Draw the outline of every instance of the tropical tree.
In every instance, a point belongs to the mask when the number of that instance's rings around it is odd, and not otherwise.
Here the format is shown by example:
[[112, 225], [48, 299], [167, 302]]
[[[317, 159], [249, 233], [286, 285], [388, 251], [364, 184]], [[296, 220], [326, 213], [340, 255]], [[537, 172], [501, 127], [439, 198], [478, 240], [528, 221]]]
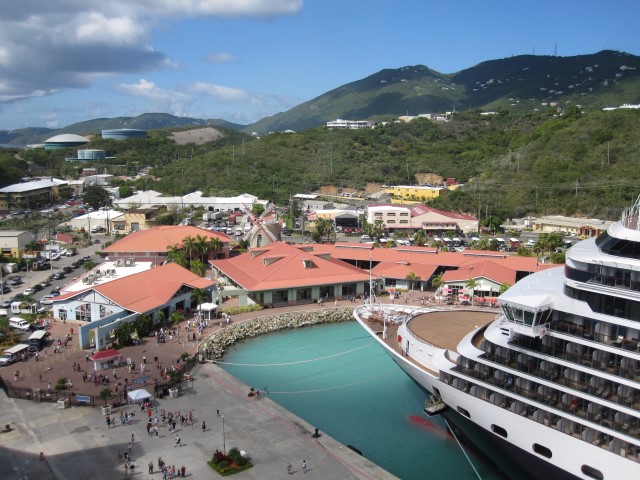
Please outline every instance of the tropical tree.
[[117, 342], [119, 346], [126, 346], [132, 344], [132, 334], [134, 331], [134, 326], [132, 322], [121, 322], [114, 330], [114, 335]]
[[66, 377], [62, 377], [60, 378], [59, 378], [54, 388], [57, 392], [63, 392], [63, 393], [67, 391], [69, 387], [68, 383], [68, 379]]
[[190, 271], [195, 274], [203, 278], [206, 272], [206, 264], [201, 261], [196, 259], [197, 260], [192, 260], [190, 264]]
[[217, 253], [221, 251], [223, 247], [223, 243], [219, 238], [215, 237], [211, 237], [208, 242], [207, 257], [209, 257], [209, 254], [213, 252], [215, 254], [214, 256], [217, 260]]
[[499, 293], [502, 294], [506, 292], [511, 286], [509, 283], [505, 282], [501, 284], [499, 288]]
[[427, 242], [427, 238], [425, 234], [424, 230], [420, 229], [414, 234], [413, 239], [414, 244], [418, 246], [422, 246], [426, 244]]
[[474, 278], [469, 278], [465, 283], [465, 287], [470, 290], [471, 290], [471, 304], [473, 305], [474, 300], [475, 296], [475, 291], [476, 289], [480, 284], [478, 280]]
[[170, 246], [167, 251], [167, 258], [171, 261], [183, 267], [187, 267], [187, 261], [184, 250], [177, 245]]
[[178, 312], [179, 311], [174, 311], [171, 315], [169, 319], [170, 323], [175, 325], [176, 324], [180, 323], [182, 321], [183, 317], [182, 313]]
[[315, 222], [315, 232], [320, 242], [326, 234], [327, 240], [329, 240], [330, 235], [333, 230], [333, 223], [330, 219], [322, 218], [318, 218]]
[[197, 242], [195, 238], [191, 236], [188, 236], [183, 239], [182, 244], [182, 248], [188, 261], [191, 262], [193, 257], [194, 253], [197, 253]]
[[40, 249], [40, 243], [35, 240], [33, 240], [25, 245], [25, 251], [32, 252], [38, 252]]
[[135, 330], [139, 339], [147, 336], [151, 333], [151, 331], [153, 324], [151, 317], [148, 315], [143, 315], [139, 317], [135, 323]]
[[209, 249], [209, 243], [207, 237], [202, 236], [197, 234], [195, 238], [195, 245], [196, 251], [200, 258], [200, 260], [203, 264], [205, 261], [205, 257], [208, 253]]
[[106, 406], [111, 395], [112, 393], [110, 388], [108, 387], [106, 387], [99, 392], [99, 396], [105, 403]]
[[103, 187], [99, 185], [91, 185], [84, 189], [83, 198], [83, 202], [90, 205], [96, 209], [103, 206], [107, 206], [111, 205], [111, 197], [109, 192]]
[[206, 298], [207, 300], [207, 295], [205, 290], [200, 288], [197, 288], [192, 291], [191, 297], [191, 301], [196, 303], [198, 307], [203, 303]]
[[88, 260], [83, 263], [83, 269], [88, 272], [89, 271], [93, 269], [96, 265], [95, 262]]
[[431, 284], [433, 287], [437, 289], [438, 288], [443, 284], [443, 274], [439, 274], [437, 275], [436, 275], [431, 278]]
[[421, 277], [417, 275], [413, 272], [409, 272], [405, 278], [409, 283], [410, 288], [413, 292], [415, 284], [415, 283], [420, 281]]

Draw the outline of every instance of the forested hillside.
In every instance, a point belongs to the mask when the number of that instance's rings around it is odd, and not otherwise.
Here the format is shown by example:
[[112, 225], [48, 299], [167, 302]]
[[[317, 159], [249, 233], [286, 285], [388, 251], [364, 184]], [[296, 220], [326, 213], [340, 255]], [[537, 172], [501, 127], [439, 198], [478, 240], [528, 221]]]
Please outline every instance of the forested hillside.
[[640, 111], [632, 109], [584, 113], [572, 106], [559, 115], [556, 110], [520, 115], [505, 113], [488, 116], [473, 112], [457, 113], [449, 122], [435, 123], [425, 119], [417, 119], [410, 123], [393, 123], [366, 130], [341, 130], [311, 129], [301, 133], [275, 134], [255, 138], [226, 129], [224, 139], [202, 145], [176, 145], [169, 137], [170, 129], [152, 131], [149, 139], [119, 142], [99, 139], [88, 144], [86, 148], [102, 148], [117, 159], [95, 164], [63, 161], [65, 156], [75, 156], [75, 150], [60, 151], [29, 150], [21, 152], [6, 151], [0, 159], [0, 173], [24, 174], [27, 165], [32, 174], [77, 175], [83, 166], [96, 166], [113, 174], [136, 174], [142, 166], [151, 166], [151, 175], [131, 182], [137, 188], [154, 189], [170, 194], [182, 194], [198, 189], [210, 195], [225, 195], [247, 192], [282, 203], [288, 202], [291, 194], [313, 192], [323, 185], [364, 189], [368, 183], [389, 184], [415, 183], [416, 174], [432, 173], [445, 177], [454, 177], [466, 184], [463, 188], [445, 194], [433, 204], [437, 207], [472, 213], [494, 212], [504, 218], [535, 214], [565, 214], [613, 218], [640, 193], [638, 154], [640, 142]]

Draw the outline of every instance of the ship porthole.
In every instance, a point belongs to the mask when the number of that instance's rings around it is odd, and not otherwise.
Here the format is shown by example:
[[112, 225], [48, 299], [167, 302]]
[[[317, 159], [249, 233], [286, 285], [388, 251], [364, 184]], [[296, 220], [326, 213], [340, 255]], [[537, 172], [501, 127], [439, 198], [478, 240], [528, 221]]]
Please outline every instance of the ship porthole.
[[533, 447], [534, 452], [549, 459], [552, 458], [552, 453], [550, 449], [539, 444], [535, 443], [534, 442]]
[[504, 438], [507, 438], [508, 434], [506, 430], [504, 428], [494, 424], [491, 425], [491, 430], [498, 435]]
[[604, 479], [604, 475], [598, 470], [590, 466], [586, 465], [582, 465], [581, 468], [581, 472], [588, 477], [591, 478], [598, 480], [602, 480]]
[[467, 410], [462, 407], [458, 406], [457, 409], [458, 412], [466, 417], [470, 419], [471, 417], [471, 416], [468, 410]]

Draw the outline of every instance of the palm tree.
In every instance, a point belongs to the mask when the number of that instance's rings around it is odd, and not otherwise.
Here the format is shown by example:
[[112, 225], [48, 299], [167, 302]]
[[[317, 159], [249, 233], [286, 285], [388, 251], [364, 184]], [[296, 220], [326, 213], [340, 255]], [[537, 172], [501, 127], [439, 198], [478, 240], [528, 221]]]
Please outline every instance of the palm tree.
[[88, 272], [94, 268], [96, 264], [92, 261], [85, 261], [83, 265], [83, 269]]
[[208, 238], [197, 234], [195, 238], [195, 243], [196, 251], [199, 255], [200, 261], [204, 263], [205, 261], [204, 257], [208, 254], [209, 247]]
[[413, 291], [414, 289], [415, 282], [419, 282], [421, 279], [421, 277], [417, 275], [413, 272], [411, 272], [404, 278], [409, 281], [409, 285], [411, 290]]
[[500, 285], [499, 292], [501, 294], [505, 293], [511, 286], [509, 283], [505, 282]]
[[188, 236], [183, 239], [182, 244], [182, 248], [188, 261], [191, 262], [193, 256], [197, 251], [197, 245], [196, 240], [193, 236]]
[[218, 257], [217, 253], [222, 250], [223, 246], [223, 243], [219, 238], [215, 237], [210, 237], [208, 244], [209, 242], [207, 253], [207, 258], [211, 252], [215, 253], [214, 258], [218, 259]]
[[169, 319], [170, 323], [173, 324], [177, 324], [181, 321], [182, 321], [183, 316], [180, 312], [176, 311], [174, 311], [171, 315]]
[[108, 387], [103, 389], [99, 392], [99, 397], [103, 400], [104, 400], [106, 406], [108, 403], [108, 401], [111, 396], [111, 389]]
[[431, 280], [431, 285], [437, 289], [438, 288], [443, 284], [443, 274], [440, 274], [433, 276]]
[[187, 261], [184, 250], [182, 249], [177, 245], [170, 246], [167, 251], [167, 258], [171, 261], [181, 266], [186, 268]]
[[206, 272], [206, 264], [205, 264], [201, 261], [196, 259], [196, 260], [191, 261], [190, 268], [191, 272], [203, 278]]
[[426, 236], [424, 230], [421, 229], [416, 232], [413, 237], [413, 242], [418, 246], [423, 246], [426, 242]]
[[40, 243], [39, 243], [35, 240], [33, 240], [25, 245], [25, 251], [30, 252], [38, 252], [40, 249]]
[[480, 284], [478, 280], [474, 278], [470, 278], [465, 282], [465, 286], [466, 288], [471, 290], [471, 305], [473, 305], [475, 294], [475, 290]]
[[203, 302], [207, 297], [207, 293], [203, 289], [199, 288], [197, 288], [192, 291], [191, 297], [191, 301], [197, 303], [198, 309]]

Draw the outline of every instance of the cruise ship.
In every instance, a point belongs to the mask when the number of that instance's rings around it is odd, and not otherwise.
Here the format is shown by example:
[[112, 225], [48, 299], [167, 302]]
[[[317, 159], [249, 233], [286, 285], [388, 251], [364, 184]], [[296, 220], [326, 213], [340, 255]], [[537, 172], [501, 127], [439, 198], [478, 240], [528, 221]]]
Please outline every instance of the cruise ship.
[[382, 345], [397, 364], [443, 408], [442, 414], [453, 430], [466, 438], [498, 465], [504, 460], [517, 467], [506, 474], [511, 478], [558, 479], [603, 479], [640, 478], [640, 196], [635, 204], [623, 212], [622, 219], [598, 237], [578, 242], [566, 252], [566, 265], [545, 270], [526, 276], [500, 296], [495, 308], [417, 307], [381, 304], [373, 301], [354, 309], [356, 319]]

